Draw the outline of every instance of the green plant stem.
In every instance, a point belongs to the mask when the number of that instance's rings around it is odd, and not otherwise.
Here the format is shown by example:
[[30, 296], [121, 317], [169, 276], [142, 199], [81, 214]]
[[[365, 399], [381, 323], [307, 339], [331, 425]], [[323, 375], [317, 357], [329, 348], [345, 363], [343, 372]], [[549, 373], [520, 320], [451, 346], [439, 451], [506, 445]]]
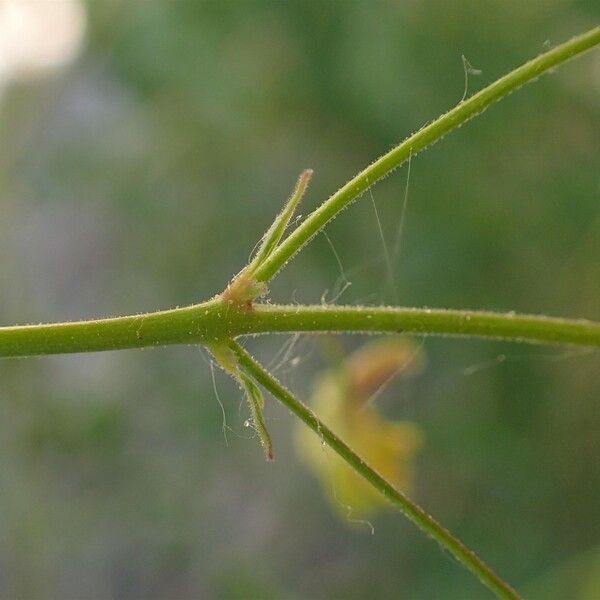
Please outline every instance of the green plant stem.
[[10, 357], [112, 350], [179, 344], [209, 343], [243, 335], [302, 332], [329, 332], [412, 333], [420, 335], [479, 337], [540, 344], [565, 344], [581, 346], [600, 347], [600, 323], [586, 320], [552, 318], [543, 316], [456, 310], [378, 307], [373, 308], [350, 306], [305, 306], [258, 304], [251, 309], [232, 305], [216, 299], [202, 304], [141, 315], [78, 322], [0, 327], [0, 357]]
[[332, 219], [371, 186], [412, 157], [476, 115], [482, 112], [489, 106], [520, 87], [556, 67], [600, 44], [600, 26], [575, 37], [522, 65], [459, 104], [451, 110], [418, 131], [359, 173], [308, 216], [255, 271], [255, 278], [259, 281], [267, 282], [273, 278], [284, 265]]
[[364, 478], [390, 502], [418, 527], [452, 554], [463, 566], [469, 570], [485, 585], [500, 598], [517, 600], [520, 596], [487, 565], [431, 516], [388, 482], [359, 456], [315, 415], [312, 410], [299, 400], [274, 377], [244, 349], [236, 341], [230, 341], [230, 348], [235, 352], [241, 365], [249, 374], [309, 427], [343, 459], [347, 462], [350, 467]]
[[331, 306], [257, 305], [239, 324], [247, 329], [237, 332], [243, 334], [286, 332], [363, 332], [412, 333], [427, 335], [481, 337], [533, 343], [556, 344], [570, 344], [588, 346], [600, 346], [600, 323], [583, 320], [573, 320], [512, 313], [498, 313], [477, 311], [418, 308]]

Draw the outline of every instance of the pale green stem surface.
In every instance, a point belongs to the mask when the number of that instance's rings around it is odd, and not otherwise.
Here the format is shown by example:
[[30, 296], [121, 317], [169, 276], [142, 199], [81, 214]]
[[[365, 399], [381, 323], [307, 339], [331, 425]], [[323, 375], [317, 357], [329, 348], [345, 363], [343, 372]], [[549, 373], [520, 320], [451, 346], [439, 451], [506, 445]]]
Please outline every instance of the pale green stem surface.
[[244, 349], [236, 341], [230, 341], [230, 347], [236, 354], [241, 365], [249, 374], [309, 427], [343, 459], [347, 462], [352, 469], [363, 477], [391, 503], [418, 527], [447, 550], [466, 568], [470, 571], [499, 598], [515, 600], [521, 597], [487, 565], [431, 516], [388, 482], [359, 456], [316, 416], [314, 412], [297, 398], [274, 377]]
[[482, 112], [489, 106], [520, 87], [556, 67], [600, 44], [600, 26], [573, 38], [524, 64], [462, 102], [451, 110], [418, 131], [370, 165], [353, 178], [308, 216], [254, 272], [256, 280], [266, 282], [271, 280], [286, 263], [305, 245], [332, 219], [371, 186], [412, 157], [476, 115]]
[[96, 320], [49, 324], [0, 327], [0, 357], [11, 357], [113, 350], [177, 344], [211, 343], [242, 335], [301, 332], [392, 333], [493, 338], [502, 340], [543, 344], [555, 344], [600, 347], [600, 323], [584, 320], [553, 318], [542, 316], [457, 310], [378, 307], [373, 308], [350, 306], [303, 306], [259, 304], [250, 309], [229, 304], [219, 300], [213, 300], [202, 304], [152, 313]]
[[256, 305], [239, 324], [247, 329], [237, 332], [243, 334], [309, 332], [325, 332], [410, 333], [426, 335], [481, 337], [533, 343], [600, 346], [600, 323], [584, 320], [554, 318], [543, 316], [461, 310], [452, 310], [420, 308], [369, 307], [320, 305], [316, 306], [272, 305]]

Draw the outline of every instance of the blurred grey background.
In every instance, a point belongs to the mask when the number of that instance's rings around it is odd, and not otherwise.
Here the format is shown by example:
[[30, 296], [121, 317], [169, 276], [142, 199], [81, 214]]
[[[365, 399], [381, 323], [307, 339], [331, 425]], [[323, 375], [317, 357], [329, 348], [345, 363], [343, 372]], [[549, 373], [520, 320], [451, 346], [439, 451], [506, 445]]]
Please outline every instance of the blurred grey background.
[[[468, 77], [473, 92], [548, 47], [598, 24], [598, 2], [562, 0], [442, 1], [241, 1], [5, 0], [0, 5], [0, 321], [5, 325], [125, 314], [194, 303], [216, 294], [242, 265], [306, 166], [316, 171], [300, 212], [307, 213], [371, 160], [462, 99], [465, 86], [462, 56], [482, 74]], [[0, 361], [0, 595], [4, 598], [291, 598], [488, 598], [482, 587], [402, 517], [391, 512], [372, 517], [375, 534], [338, 519], [316, 481], [293, 454], [293, 418], [268, 399], [267, 415], [276, 445], [276, 462], [266, 465], [257, 441], [250, 438], [238, 390], [219, 371], [214, 378], [231, 429], [226, 446], [207, 357], [199, 348], [171, 348]], [[596, 51], [525, 88], [412, 160], [404, 234], [390, 283], [372, 204], [368, 196], [340, 216], [327, 230], [351, 284], [337, 302], [506, 310], [600, 319], [600, 55]], [[377, 402], [388, 417], [420, 424], [426, 445], [416, 461], [416, 499], [530, 598], [598, 598], [600, 594], [599, 352], [432, 338], [423, 342], [429, 365], [420, 377], [393, 385]], [[271, 286], [274, 301], [319, 302], [339, 290], [340, 268], [322, 234]], [[306, 399], [314, 374], [329, 366], [318, 340], [306, 335], [276, 368], [282, 380]], [[408, 173], [404, 167], [373, 189], [387, 245], [393, 248]], [[248, 347], [269, 364], [287, 338], [249, 340]], [[365, 340], [342, 338], [349, 352]]]

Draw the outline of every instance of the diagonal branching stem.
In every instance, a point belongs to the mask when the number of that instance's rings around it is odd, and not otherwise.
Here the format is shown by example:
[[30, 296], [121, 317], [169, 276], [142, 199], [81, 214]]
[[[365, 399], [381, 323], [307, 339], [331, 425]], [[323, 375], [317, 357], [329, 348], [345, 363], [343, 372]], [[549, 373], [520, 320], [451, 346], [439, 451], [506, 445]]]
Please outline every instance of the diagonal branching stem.
[[573, 38], [522, 65], [462, 102], [452, 109], [412, 135], [360, 172], [309, 215], [278, 247], [255, 271], [255, 276], [258, 281], [266, 282], [272, 279], [295, 254], [304, 246], [332, 219], [371, 186], [401, 165], [407, 160], [439, 140], [450, 131], [457, 128], [505, 96], [556, 67], [600, 44], [600, 26]]
[[229, 346], [237, 356], [240, 364], [249, 374], [309, 427], [347, 463], [351, 468], [365, 479], [391, 503], [418, 527], [447, 550], [466, 568], [470, 571], [499, 598], [514, 600], [520, 598], [517, 592], [505, 582], [486, 564], [431, 516], [388, 482], [359, 456], [315, 415], [313, 411], [298, 399], [244, 349], [237, 342], [230, 340]]

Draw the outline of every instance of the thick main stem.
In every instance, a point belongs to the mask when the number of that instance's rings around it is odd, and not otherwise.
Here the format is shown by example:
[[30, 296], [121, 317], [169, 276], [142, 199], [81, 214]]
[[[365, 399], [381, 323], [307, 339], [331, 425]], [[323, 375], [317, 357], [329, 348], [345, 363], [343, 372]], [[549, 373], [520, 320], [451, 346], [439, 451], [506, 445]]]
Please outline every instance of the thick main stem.
[[391, 503], [424, 532], [439, 543], [442, 547], [450, 552], [461, 564], [472, 572], [477, 578], [500, 598], [514, 600], [520, 598], [517, 592], [470, 550], [431, 516], [388, 482], [359, 456], [315, 415], [309, 408], [298, 399], [236, 342], [230, 341], [230, 347], [236, 354], [241, 365], [258, 382], [297, 416], [340, 456], [351, 468], [365, 479]]
[[585, 320], [563, 319], [543, 316], [477, 311], [416, 308], [338, 306], [319, 305], [315, 306], [273, 305], [256, 305], [254, 310], [247, 314], [241, 325], [246, 329], [240, 333], [256, 334], [260, 333], [291, 332], [410, 333], [425, 335], [479, 337], [531, 343], [600, 346], [600, 323]]
[[381, 307], [272, 305], [259, 304], [250, 309], [216, 299], [199, 305], [152, 313], [97, 320], [50, 324], [0, 327], [0, 357], [10, 357], [113, 350], [159, 346], [163, 345], [209, 343], [243, 335], [302, 332], [393, 333], [491, 338], [512, 341], [543, 344], [565, 344], [581, 346], [600, 347], [600, 323], [591, 321], [518, 314], [455, 310]]
[[476, 115], [482, 112], [489, 106], [523, 85], [536, 79], [542, 74], [600, 44], [600, 26], [575, 37], [522, 65], [464, 101], [402, 142], [359, 173], [308, 216], [262, 264], [255, 271], [256, 280], [266, 282], [273, 278], [281, 268], [333, 218], [372, 185], [424, 149], [439, 140], [450, 131], [457, 128]]

